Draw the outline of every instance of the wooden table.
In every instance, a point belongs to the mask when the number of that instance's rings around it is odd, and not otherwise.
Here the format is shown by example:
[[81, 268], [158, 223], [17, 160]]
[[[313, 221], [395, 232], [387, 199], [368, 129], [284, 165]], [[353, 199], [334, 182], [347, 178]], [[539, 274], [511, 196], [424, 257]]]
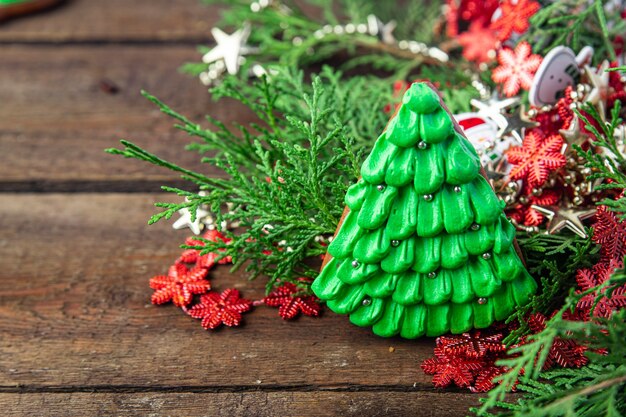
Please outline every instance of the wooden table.
[[[462, 390], [435, 390], [418, 366], [423, 358], [432, 355], [433, 339], [412, 341], [376, 338], [369, 330], [351, 326], [346, 318], [326, 312], [321, 319], [304, 318], [291, 322], [281, 321], [275, 309], [261, 307], [246, 315], [244, 327], [208, 332], [174, 306], [156, 307], [149, 303], [148, 277], [162, 273], [180, 252], [178, 247], [189, 231], [173, 231], [168, 221], [148, 228], [146, 221], [155, 210], [151, 203], [173, 198], [160, 192], [160, 184], [181, 184], [176, 176], [141, 163], [104, 154], [103, 148], [115, 146], [119, 138], [128, 138], [158, 154], [199, 170], [198, 156], [181, 150], [187, 136], [170, 128], [172, 122], [138, 94], [143, 87], [179, 111], [199, 121], [205, 112], [225, 121], [245, 119], [233, 103], [213, 103], [199, 82], [176, 71], [183, 62], [199, 59], [194, 46], [209, 42], [208, 32], [218, 18], [216, 7], [199, 6], [199, 0], [74, 0], [53, 11], [0, 25], [0, 310], [0, 414], [4, 416], [294, 416], [355, 415], [463, 416], [478, 397]], [[257, 298], [263, 295], [263, 282], [247, 282], [224, 266], [211, 271], [211, 280], [219, 289], [234, 285], [248, 297]]]

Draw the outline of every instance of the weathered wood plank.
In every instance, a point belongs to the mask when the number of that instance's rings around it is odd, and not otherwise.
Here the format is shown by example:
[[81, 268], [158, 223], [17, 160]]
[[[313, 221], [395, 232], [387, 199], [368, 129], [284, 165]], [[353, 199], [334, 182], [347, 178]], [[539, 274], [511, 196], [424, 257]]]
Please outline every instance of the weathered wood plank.
[[54, 43], [63, 42], [119, 42], [127, 41], [144, 42], [157, 41], [203, 43], [210, 40], [210, 29], [219, 19], [219, 7], [202, 5], [199, 0], [135, 0], [131, 2], [124, 0], [68, 0], [61, 6], [47, 12], [3, 23], [0, 27], [0, 43], [21, 42]]
[[419, 392], [259, 392], [242, 392], [238, 393], [138, 393], [128, 394], [96, 393], [46, 394], [0, 394], [0, 407], [8, 412], [7, 417], [45, 416], [50, 417], [106, 416], [123, 417], [167, 416], [172, 417], [209, 416], [258, 416], [299, 416], [347, 416], [385, 416], [456, 417], [466, 415], [469, 407], [477, 400], [477, 396], [469, 394], [439, 394]]
[[[432, 354], [433, 339], [409, 340], [376, 338], [369, 330], [355, 327], [346, 318], [328, 312], [320, 319], [304, 318], [294, 322], [283, 322], [275, 309], [260, 307], [245, 316], [245, 326], [211, 333], [202, 330], [199, 323], [172, 306], [154, 307], [149, 304], [148, 277], [163, 273], [179, 252], [177, 245], [187, 233], [171, 230], [166, 222], [149, 228], [145, 223], [151, 212], [153, 199], [166, 196], [139, 194], [4, 194], [0, 211], [0, 266], [0, 329], [0, 387], [7, 389], [40, 389], [54, 387], [66, 389], [139, 386], [160, 389], [171, 387], [220, 387], [224, 389], [267, 387], [363, 389], [375, 388], [432, 390], [429, 378], [418, 368], [421, 360]], [[231, 274], [225, 266], [211, 273], [213, 285], [218, 291], [234, 285], [250, 298], [260, 298], [263, 293], [261, 281], [248, 283], [238, 274]]]
[[[183, 145], [189, 142], [187, 135], [174, 129], [172, 120], [158, 111], [155, 106], [140, 95], [140, 90], [145, 89], [193, 120], [202, 121], [203, 115], [208, 113], [221, 120], [244, 122], [249, 115], [231, 101], [213, 102], [198, 80], [177, 72], [178, 67], [187, 60], [198, 59], [193, 47], [165, 46], [158, 47], [116, 46], [91, 47], [83, 46], [56, 48], [13, 46], [0, 46], [0, 153], [0, 191], [77, 191], [95, 190], [92, 183], [99, 184], [99, 190], [158, 190], [158, 184], [175, 180], [179, 176], [141, 162], [130, 161], [103, 153], [104, 148], [116, 146], [120, 138], [129, 139], [157, 154], [185, 166], [205, 171], [209, 168], [200, 164], [198, 155], [183, 150]], [[115, 85], [120, 91], [112, 95], [100, 86], [104, 82]]]

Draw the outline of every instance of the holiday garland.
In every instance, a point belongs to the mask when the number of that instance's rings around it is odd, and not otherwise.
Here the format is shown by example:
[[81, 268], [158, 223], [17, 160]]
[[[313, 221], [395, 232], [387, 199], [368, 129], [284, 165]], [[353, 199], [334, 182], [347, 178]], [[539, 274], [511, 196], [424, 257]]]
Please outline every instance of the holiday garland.
[[[201, 49], [204, 62], [186, 64], [183, 68], [209, 86], [213, 98], [233, 98], [254, 112], [258, 121], [245, 126], [229, 126], [208, 116], [211, 129], [203, 128], [146, 93], [146, 97], [177, 122], [177, 127], [198, 140], [186, 148], [204, 155], [203, 161], [224, 171], [224, 176], [212, 177], [174, 165], [124, 140], [124, 149], [108, 151], [173, 169], [193, 184], [190, 190], [163, 188], [185, 199], [179, 203], [156, 203], [162, 210], [150, 222], [181, 214], [174, 227], [189, 227], [197, 235], [185, 241], [185, 250], [165, 275], [151, 278], [153, 304], [173, 303], [208, 329], [241, 324], [242, 313], [262, 305], [277, 307], [282, 319], [319, 315], [322, 306], [310, 287], [336, 311], [349, 312], [346, 306], [368, 308], [389, 289], [398, 291], [395, 300], [432, 303], [440, 308], [451, 293], [435, 289], [438, 269], [420, 271], [423, 290], [416, 290], [410, 278], [402, 278], [405, 257], [392, 262], [380, 257], [409, 244], [399, 221], [396, 239], [377, 239], [377, 216], [342, 222], [371, 230], [371, 245], [349, 243], [334, 235], [346, 205], [357, 212], [367, 201], [405, 187], [402, 168], [395, 174], [371, 168], [384, 152], [375, 139], [386, 129], [399, 135], [385, 140], [406, 148], [408, 155], [438, 146], [439, 140], [412, 143], [410, 108], [425, 110], [411, 101], [421, 79], [433, 82], [472, 146], [507, 215], [525, 259], [526, 266], [540, 290], [499, 322], [460, 326], [437, 339], [433, 357], [421, 363], [437, 388], [453, 384], [488, 394], [477, 415], [626, 415], [626, 312], [626, 274], [623, 263], [626, 252], [626, 197], [623, 102], [626, 98], [626, 80], [623, 76], [624, 13], [620, 1], [447, 0], [444, 4], [411, 2], [400, 12], [391, 1], [343, 0], [338, 8], [329, 0], [309, 0], [310, 6], [320, 6], [312, 17], [290, 1], [229, 1], [221, 24], [236, 28], [230, 34], [214, 28], [215, 47]], [[368, 281], [368, 300], [347, 289], [318, 284], [319, 261], [328, 251], [352, 268], [378, 262], [397, 278]], [[247, 300], [235, 289], [213, 287], [209, 273], [216, 264], [231, 264], [236, 268], [244, 267], [254, 276], [267, 277], [267, 296], [260, 300]], [[396, 308], [374, 331], [385, 336], [400, 332]], [[439, 188], [427, 189], [427, 181], [422, 205], [439, 198]], [[515, 402], [505, 402], [511, 389], [522, 393]], [[467, 182], [453, 183], [449, 201]], [[455, 271], [454, 258], [447, 256], [443, 262]], [[421, 225], [425, 237], [436, 222]], [[491, 262], [492, 252], [483, 250], [483, 262]], [[427, 139], [436, 133], [424, 129], [418, 133]], [[343, 284], [352, 274], [336, 272]], [[415, 338], [427, 330], [404, 333]], [[446, 327], [428, 334], [444, 334]], [[419, 98], [431, 94], [420, 89]]]

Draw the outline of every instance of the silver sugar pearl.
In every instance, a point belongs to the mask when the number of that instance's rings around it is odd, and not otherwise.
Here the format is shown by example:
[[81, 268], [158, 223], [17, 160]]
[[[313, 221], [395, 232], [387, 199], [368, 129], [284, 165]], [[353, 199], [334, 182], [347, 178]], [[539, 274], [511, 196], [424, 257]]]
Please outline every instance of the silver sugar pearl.
[[477, 223], [473, 223], [470, 228], [471, 228], [471, 230], [475, 231], [479, 230], [481, 226]]
[[377, 186], [377, 190], [380, 192], [383, 192], [386, 188], [387, 187], [383, 184], [381, 184]]
[[351, 263], [353, 268], [357, 268], [361, 265], [360, 264], [356, 259], [351, 262], [353, 263]]
[[399, 246], [401, 242], [398, 240], [392, 240], [391, 242], [391, 246], [396, 247], [398, 247]]
[[362, 302], [363, 307], [364, 306], [368, 306], [372, 304], [372, 302], [371, 298], [367, 297], [365, 297]]
[[427, 194], [423, 196], [423, 198], [424, 200], [429, 202], [433, 200], [433, 195], [431, 194]]
[[428, 279], [429, 278], [432, 279], [436, 278], [437, 274], [435, 271], [432, 271], [427, 274]]
[[457, 185], [457, 186], [454, 187], [454, 192], [459, 193], [463, 190], [462, 189], [461, 187]]
[[428, 146], [428, 144], [424, 141], [419, 141], [417, 147], [422, 150], [426, 149]]
[[486, 252], [482, 254], [482, 258], [486, 260], [487, 260], [491, 259], [492, 255], [490, 254], [492, 253]]
[[477, 304], [483, 305], [487, 303], [487, 299], [483, 297], [479, 298], [478, 298], [477, 302], [479, 303]]

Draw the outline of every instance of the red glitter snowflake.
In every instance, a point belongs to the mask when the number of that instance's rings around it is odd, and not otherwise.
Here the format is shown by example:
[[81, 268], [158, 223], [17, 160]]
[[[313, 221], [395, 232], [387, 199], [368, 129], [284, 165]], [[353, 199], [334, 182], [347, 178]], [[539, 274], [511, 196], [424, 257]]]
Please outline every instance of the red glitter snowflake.
[[521, 88], [525, 90], [529, 90], [532, 84], [534, 75], [540, 65], [542, 60], [541, 56], [531, 53], [531, 46], [525, 41], [519, 43], [514, 50], [510, 48], [504, 48], [500, 50], [497, 57], [500, 65], [493, 70], [492, 77], [493, 81], [502, 85], [502, 90], [506, 96], [511, 97], [517, 94]]
[[[588, 359], [583, 353], [588, 349], [584, 346], [578, 345], [576, 342], [570, 339], [556, 338], [549, 350], [543, 369], [546, 370], [556, 365], [570, 368], [574, 367], [578, 368], [588, 363]], [[542, 313], [535, 313], [530, 316], [528, 320], [528, 325], [535, 334], [545, 329], [547, 319]]]
[[427, 359], [422, 362], [421, 367], [426, 374], [433, 375], [433, 382], [436, 387], [443, 388], [453, 383], [460, 387], [469, 387], [474, 380], [474, 372], [482, 368], [484, 363], [483, 361], [476, 359], [471, 359], [458, 357], [446, 354], [441, 346], [434, 349], [435, 357]]
[[505, 368], [498, 366], [493, 365], [491, 366], [486, 366], [478, 372], [475, 381], [473, 385], [469, 387], [470, 391], [477, 393], [490, 391], [495, 385], [493, 381], [494, 378], [505, 373]]
[[[195, 249], [186, 249], [177, 260], [176, 263], [187, 263], [194, 264], [199, 267], [210, 269], [215, 265], [215, 261], [219, 255], [212, 252], [200, 256], [201, 250]], [[226, 238], [223, 234], [216, 230], [208, 230], [203, 236], [204, 239], [214, 242], [220, 240], [226, 243], [230, 243], [230, 239]], [[190, 237], [185, 240], [185, 245], [192, 246], [205, 246], [205, 242], [194, 237]], [[232, 262], [232, 259], [229, 255], [220, 259], [219, 264], [226, 264]]]
[[459, 35], [457, 39], [459, 43], [463, 48], [462, 56], [466, 59], [480, 64], [481, 63], [492, 61], [495, 56], [495, 49], [497, 40], [491, 29], [484, 27], [480, 22], [475, 22], [470, 25], [469, 30]]
[[240, 325], [242, 317], [241, 313], [249, 311], [253, 303], [249, 300], [240, 298], [240, 292], [236, 289], [226, 289], [223, 293], [211, 292], [202, 296], [199, 304], [195, 305], [188, 310], [188, 314], [195, 318], [202, 319], [201, 325], [206, 329], [214, 329], [223, 324], [230, 327]]
[[506, 350], [506, 346], [501, 343], [504, 336], [500, 333], [489, 335], [482, 335], [478, 329], [471, 332], [455, 335], [441, 336], [437, 341], [438, 346], [441, 346], [444, 352], [456, 356], [462, 354], [471, 358], [480, 358], [484, 357], [489, 353], [498, 353]]
[[[604, 296], [596, 303], [597, 294], [595, 292], [586, 295], [578, 302], [577, 307], [589, 312], [593, 308], [592, 312], [594, 316], [609, 318], [614, 311], [626, 307], [626, 286], [622, 286], [613, 290], [610, 298]], [[619, 263], [615, 260], [611, 260], [608, 264], [600, 263], [589, 269], [585, 269], [577, 271], [576, 280], [581, 292], [589, 290], [607, 281]]]
[[279, 315], [286, 320], [295, 318], [301, 312], [308, 316], [318, 316], [320, 312], [321, 308], [316, 297], [311, 295], [298, 295], [303, 292], [297, 286], [292, 283], [285, 283], [277, 288], [262, 300], [266, 305], [274, 307], [279, 307]]
[[536, 128], [525, 135], [522, 147], [511, 147], [506, 153], [509, 162], [514, 165], [510, 173], [511, 179], [516, 180], [520, 179], [525, 181], [526, 184], [530, 189], [541, 186], [545, 183], [551, 173], [562, 167], [566, 164], [566, 157], [560, 152], [564, 142], [560, 135], [552, 135], [545, 137]]
[[621, 267], [622, 261], [626, 253], [626, 224], [618, 219], [615, 213], [611, 211], [605, 206], [601, 206], [596, 213], [596, 222], [593, 227], [594, 229], [593, 241], [601, 246], [601, 262], [607, 263], [613, 260], [617, 261], [618, 267]]
[[192, 300], [193, 294], [202, 294], [210, 290], [211, 287], [210, 282], [204, 279], [207, 274], [207, 269], [196, 267], [190, 270], [185, 265], [177, 264], [170, 267], [167, 276], [164, 275], [156, 276], [150, 279], [150, 287], [155, 290], [151, 298], [152, 304], [163, 304], [172, 301], [176, 306], [181, 307], [187, 306]]
[[532, 205], [547, 206], [556, 205], [560, 200], [560, 194], [558, 191], [549, 189], [550, 190], [544, 190], [541, 195], [537, 196], [531, 194], [527, 197], [529, 201], [525, 204], [518, 204], [507, 211], [507, 216], [514, 220], [519, 224], [522, 224], [526, 226], [538, 226], [544, 221], [545, 217], [543, 214], [531, 207]]
[[504, 41], [510, 38], [513, 32], [524, 33], [529, 27], [529, 18], [533, 16], [540, 8], [539, 3], [531, 0], [506, 0], [500, 5], [501, 15], [498, 19], [491, 23], [491, 28], [498, 33], [498, 39]]

